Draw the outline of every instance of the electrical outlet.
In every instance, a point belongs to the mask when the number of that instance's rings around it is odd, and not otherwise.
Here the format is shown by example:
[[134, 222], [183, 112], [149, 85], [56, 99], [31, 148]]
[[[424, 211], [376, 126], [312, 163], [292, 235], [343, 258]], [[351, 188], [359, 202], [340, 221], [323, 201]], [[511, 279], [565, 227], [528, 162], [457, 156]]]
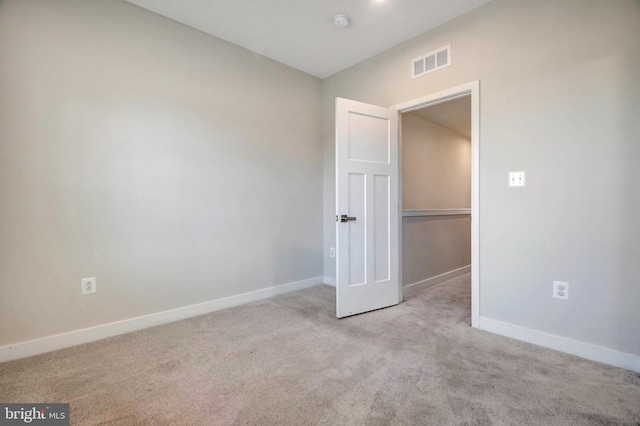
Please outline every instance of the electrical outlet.
[[523, 171], [517, 171], [515, 172], [509, 172], [509, 187], [524, 187], [525, 185], [525, 172]]
[[81, 281], [81, 286], [82, 294], [88, 294], [95, 293], [97, 289], [96, 286], [96, 278], [94, 277], [90, 277], [88, 278], [83, 278]]
[[569, 284], [565, 282], [555, 281], [553, 283], [553, 298], [563, 299], [564, 300], [568, 300], [569, 294]]
[[335, 258], [336, 256], [336, 249], [333, 247], [331, 247], [330, 250], [330, 256], [331, 258]]

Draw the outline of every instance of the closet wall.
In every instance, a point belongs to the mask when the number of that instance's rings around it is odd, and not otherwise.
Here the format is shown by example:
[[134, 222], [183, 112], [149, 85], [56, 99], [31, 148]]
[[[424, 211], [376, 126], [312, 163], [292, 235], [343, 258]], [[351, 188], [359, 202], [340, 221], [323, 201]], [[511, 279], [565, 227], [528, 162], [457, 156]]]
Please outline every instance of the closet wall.
[[[402, 139], [403, 209], [407, 215], [406, 210], [470, 208], [471, 198], [471, 141], [468, 137], [410, 113], [402, 115]], [[429, 216], [403, 217], [403, 282], [405, 287], [416, 285], [429, 284], [437, 276], [466, 267], [471, 264], [471, 215], [458, 215], [456, 216]]]

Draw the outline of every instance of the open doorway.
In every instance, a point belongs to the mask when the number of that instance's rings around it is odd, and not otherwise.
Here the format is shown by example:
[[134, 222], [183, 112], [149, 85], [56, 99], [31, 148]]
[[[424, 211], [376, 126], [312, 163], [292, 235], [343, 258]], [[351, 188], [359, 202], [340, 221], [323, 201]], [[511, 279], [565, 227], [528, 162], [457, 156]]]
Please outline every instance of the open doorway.
[[471, 325], [477, 328], [480, 314], [479, 243], [479, 81], [468, 84], [392, 107], [400, 113], [400, 156], [402, 160], [400, 173], [401, 213], [401, 251], [400, 255], [402, 292], [405, 297], [413, 293], [459, 276], [471, 273]]
[[405, 297], [416, 292], [471, 272], [471, 108], [470, 95], [401, 114], [402, 154], [402, 259], [403, 293]]

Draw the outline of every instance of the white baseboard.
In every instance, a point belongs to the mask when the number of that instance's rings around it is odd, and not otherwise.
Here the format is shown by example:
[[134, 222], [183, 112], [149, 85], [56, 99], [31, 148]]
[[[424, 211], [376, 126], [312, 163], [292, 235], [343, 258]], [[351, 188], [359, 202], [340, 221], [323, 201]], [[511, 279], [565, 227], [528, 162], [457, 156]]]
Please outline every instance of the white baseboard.
[[496, 320], [484, 317], [480, 317], [479, 322], [479, 329], [487, 331], [511, 338], [523, 341], [595, 361], [640, 373], [640, 356], [621, 352], [547, 333], [530, 329]]
[[471, 272], [471, 265], [467, 266], [450, 271], [431, 278], [426, 279], [403, 287], [403, 297], [407, 297], [420, 291], [430, 287], [448, 280]]
[[304, 280], [275, 286], [259, 290], [228, 297], [147, 315], [109, 323], [88, 328], [54, 335], [10, 345], [0, 347], [0, 362], [12, 360], [49, 352], [122, 334], [201, 315], [227, 308], [237, 306], [299, 290], [323, 283], [323, 277], [319, 276]]
[[331, 286], [336, 287], [336, 278], [334, 277], [324, 276], [324, 281], [323, 279], [324, 284], [330, 285]]

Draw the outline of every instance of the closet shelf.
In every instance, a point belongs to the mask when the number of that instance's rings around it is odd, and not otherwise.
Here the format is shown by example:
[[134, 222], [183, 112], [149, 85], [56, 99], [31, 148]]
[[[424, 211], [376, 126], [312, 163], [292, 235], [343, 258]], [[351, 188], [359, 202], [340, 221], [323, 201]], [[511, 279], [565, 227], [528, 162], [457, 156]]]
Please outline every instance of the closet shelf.
[[402, 217], [411, 217], [434, 216], [458, 216], [471, 215], [471, 208], [457, 208], [455, 209], [410, 209], [402, 211]]

